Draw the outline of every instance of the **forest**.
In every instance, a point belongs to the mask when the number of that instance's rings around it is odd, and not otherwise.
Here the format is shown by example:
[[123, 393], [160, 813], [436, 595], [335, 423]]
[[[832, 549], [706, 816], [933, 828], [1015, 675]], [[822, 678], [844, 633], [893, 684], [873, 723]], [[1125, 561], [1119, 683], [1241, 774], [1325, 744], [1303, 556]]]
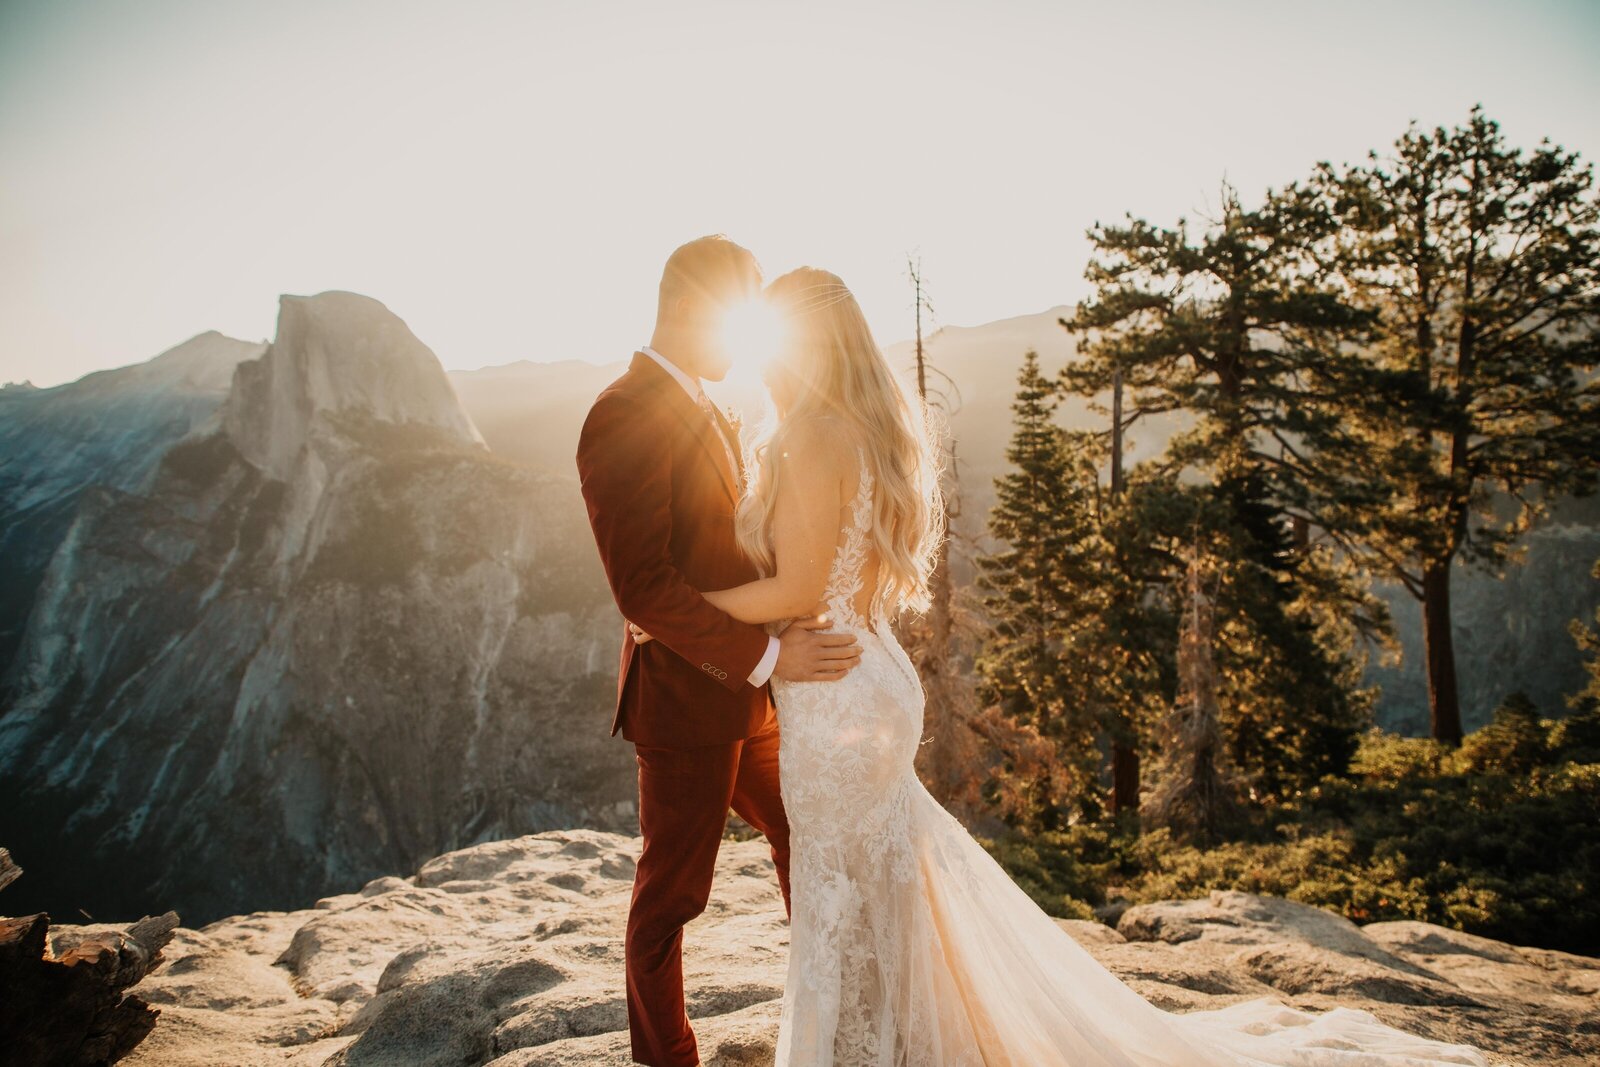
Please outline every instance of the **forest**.
[[[1593, 494], [1600, 476], [1600, 214], [1591, 165], [1546, 139], [1530, 150], [1511, 145], [1480, 105], [1455, 129], [1411, 127], [1357, 164], [1325, 164], [1252, 200], [1225, 184], [1215, 216], [1159, 225], [1134, 216], [1090, 228], [1089, 296], [1061, 321], [1078, 353], [1054, 376], [1029, 352], [1016, 383], [1011, 440], [972, 588], [952, 587], [948, 546], [936, 572], [934, 606], [903, 627], [928, 692], [927, 735], [918, 767], [932, 792], [985, 836], [991, 851], [1054, 915], [1088, 917], [1135, 903], [1234, 887], [1332, 907], [1354, 920], [1420, 919], [1523, 944], [1600, 954], [1600, 618], [1570, 621], [1590, 678], [1562, 707], [1538, 707], [1519, 692], [1500, 694], [1492, 723], [1464, 734], [1452, 629], [1451, 576], [1469, 567], [1495, 574], [1518, 564], [1524, 538], [1559, 500]], [[1399, 585], [1422, 606], [1430, 737], [1404, 737], [1377, 729], [1364, 664], [1395, 651], [1394, 629], [1376, 583]], [[1127, 441], [1143, 419], [1177, 416], [1183, 428], [1156, 457], [1127, 462]], [[1099, 425], [1066, 430], [1054, 415], [1067, 398], [1087, 399]]]

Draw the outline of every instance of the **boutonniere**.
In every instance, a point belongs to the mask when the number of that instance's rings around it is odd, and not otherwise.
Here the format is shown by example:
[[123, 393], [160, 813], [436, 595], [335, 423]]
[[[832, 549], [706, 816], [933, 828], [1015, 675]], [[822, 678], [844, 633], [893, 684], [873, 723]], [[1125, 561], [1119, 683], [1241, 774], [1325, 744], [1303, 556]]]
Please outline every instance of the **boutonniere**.
[[731, 406], [724, 407], [724, 413], [736, 437], [742, 438], [742, 417], [738, 411]]

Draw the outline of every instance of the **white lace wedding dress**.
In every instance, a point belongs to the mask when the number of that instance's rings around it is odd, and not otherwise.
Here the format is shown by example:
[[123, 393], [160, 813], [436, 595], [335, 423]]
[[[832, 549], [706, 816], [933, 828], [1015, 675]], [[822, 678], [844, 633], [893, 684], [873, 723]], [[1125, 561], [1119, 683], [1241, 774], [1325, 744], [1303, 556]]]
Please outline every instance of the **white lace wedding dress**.
[[893, 635], [865, 579], [878, 571], [867, 536], [873, 480], [863, 454], [858, 489], [846, 513], [825, 596], [836, 626], [857, 633], [864, 648], [859, 666], [836, 682], [772, 683], [781, 731], [780, 774], [791, 831], [792, 943], [777, 1048], [777, 1067], [1267, 1067], [1415, 1067], [1443, 1064], [1488, 1065], [1485, 1056], [1472, 1048], [1435, 1042], [1386, 1026], [1366, 1011], [1338, 1008], [1314, 1015], [1267, 996], [1209, 1011], [1170, 1013], [1145, 1000], [1099, 963], [1032, 901], [921, 785], [912, 766], [923, 728], [924, 695], [916, 670]]

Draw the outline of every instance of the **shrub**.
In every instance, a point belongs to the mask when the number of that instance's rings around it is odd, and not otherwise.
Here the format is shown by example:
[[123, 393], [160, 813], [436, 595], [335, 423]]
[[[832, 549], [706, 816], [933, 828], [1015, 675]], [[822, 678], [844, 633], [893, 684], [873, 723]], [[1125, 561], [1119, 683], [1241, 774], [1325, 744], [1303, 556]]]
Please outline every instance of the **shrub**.
[[1448, 764], [1452, 751], [1450, 747], [1434, 739], [1405, 737], [1373, 727], [1364, 733], [1351, 763], [1351, 774], [1374, 781], [1393, 781], [1421, 777], [1437, 777]]
[[1458, 765], [1467, 772], [1507, 774], [1524, 774], [1549, 759], [1549, 731], [1541, 723], [1535, 706], [1523, 693], [1511, 694], [1494, 712], [1492, 722], [1467, 736], [1463, 741], [1457, 755]]
[[1583, 713], [1563, 722], [1539, 719], [1525, 701], [1511, 700], [1456, 753], [1428, 741], [1372, 732], [1363, 737], [1350, 777], [1326, 777], [1292, 802], [1257, 814], [1253, 829], [1208, 850], [1179, 845], [1163, 830], [1138, 835], [1134, 823], [1077, 825], [1062, 833], [1011, 836], [990, 849], [1046, 909], [1059, 916], [1115, 895], [1137, 902], [1202, 896], [1213, 889], [1233, 889], [1283, 897], [1334, 910], [1355, 921], [1417, 919], [1515, 943], [1598, 954], [1600, 951], [1600, 762], [1575, 760], [1594, 750], [1600, 723]]

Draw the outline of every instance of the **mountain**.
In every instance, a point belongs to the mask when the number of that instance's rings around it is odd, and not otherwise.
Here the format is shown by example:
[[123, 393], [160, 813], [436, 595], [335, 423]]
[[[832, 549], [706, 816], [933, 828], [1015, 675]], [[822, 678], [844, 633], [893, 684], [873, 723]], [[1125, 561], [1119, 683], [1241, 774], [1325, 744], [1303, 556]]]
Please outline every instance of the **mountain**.
[[[253, 913], [177, 930], [158, 967], [133, 990], [162, 1012], [153, 1031], [125, 1062], [130, 1067], [210, 1067], [215, 1064], [350, 1067], [564, 1067], [624, 1067], [629, 1061], [621, 944], [639, 839], [579, 829], [472, 846], [421, 864], [411, 877], [386, 876], [300, 911]], [[1432, 1038], [1488, 1049], [1493, 1062], [1578, 1067], [1600, 1056], [1592, 1015], [1600, 967], [1593, 958], [1505, 943], [1418, 921], [1381, 922], [1358, 926], [1330, 911], [1279, 898], [1219, 890], [1202, 899], [1139, 904], [1124, 911], [1114, 927], [1091, 921], [1058, 920], [1081, 946], [1135, 991], [1169, 1012], [1215, 1009], [1259, 996], [1273, 996], [1304, 1013], [1285, 1012], [1276, 1022], [1290, 1026], [1336, 1007], [1370, 1012], [1383, 1022]], [[765, 845], [755, 840], [723, 844], [708, 909], [685, 932], [686, 1003], [707, 1067], [772, 1064], [788, 951], [788, 929]], [[116, 934], [103, 928], [56, 927], [58, 946]]]
[[92, 483], [132, 491], [152, 472], [164, 449], [209, 417], [226, 396], [236, 364], [259, 357], [266, 345], [236, 340], [208, 330], [141, 364], [91, 373], [73, 382], [45, 389], [23, 384], [0, 389], [0, 666], [11, 659], [46, 563], [65, 535], [80, 493]]
[[598, 365], [570, 359], [546, 363], [525, 360], [473, 370], [451, 371], [449, 377], [462, 404], [492, 450], [501, 456], [560, 474], [575, 474], [575, 452], [581, 424], [594, 398], [626, 369], [626, 361]]
[[[288, 907], [472, 841], [558, 826], [627, 824], [632, 814], [632, 763], [626, 746], [606, 736], [618, 629], [573, 480], [496, 457], [465, 414], [435, 356], [380, 302], [347, 292], [281, 298], [276, 340], [255, 358], [239, 361], [212, 412], [146, 463], [144, 475], [82, 486], [0, 685], [0, 836], [32, 875], [8, 894], [8, 906], [108, 918], [173, 907], [195, 922], [246, 908]], [[51, 457], [41, 454], [9, 462], [47, 469]]]
[[[1009, 469], [1005, 456], [1012, 431], [1012, 406], [1024, 354], [1031, 349], [1039, 354], [1041, 371], [1052, 377], [1075, 356], [1075, 343], [1057, 322], [1073, 310], [1063, 305], [1041, 313], [1019, 316], [974, 327], [943, 326], [924, 339], [925, 362], [937, 372], [928, 374], [929, 393], [938, 391], [952, 413], [948, 424], [956, 442], [963, 510], [957, 528], [970, 537], [983, 538], [987, 514], [995, 502], [994, 481]], [[1182, 420], [1169, 416], [1153, 423], [1136, 425], [1129, 435], [1129, 462], [1158, 456]], [[1094, 414], [1085, 399], [1066, 398], [1056, 411], [1062, 426], [1092, 429], [1106, 420]], [[914, 381], [915, 347], [913, 342], [898, 342], [883, 349], [886, 359]]]
[[[945, 326], [928, 336], [925, 347], [931, 365], [939, 372], [930, 377], [930, 387], [941, 390], [954, 410], [950, 427], [958, 439], [965, 512], [963, 530], [977, 536], [994, 498], [993, 479], [1005, 471], [1015, 382], [1025, 350], [1037, 350], [1045, 373], [1055, 373], [1073, 354], [1072, 340], [1056, 322], [1071, 309], [1062, 307], [973, 327]], [[561, 473], [572, 471], [579, 429], [594, 397], [628, 367], [626, 357], [600, 365], [574, 360], [543, 362], [527, 360], [449, 374], [463, 405], [496, 454]], [[766, 399], [760, 385], [705, 382], [713, 399], [746, 413], [746, 427], [753, 426]], [[1137, 459], [1160, 453], [1177, 422], [1170, 420], [1150, 427], [1140, 426], [1132, 435], [1132, 458]], [[912, 342], [898, 342], [883, 349], [888, 362], [912, 380], [915, 360]], [[1062, 420], [1070, 425], [1089, 425], [1092, 416], [1085, 401], [1071, 400], [1061, 405]]]

